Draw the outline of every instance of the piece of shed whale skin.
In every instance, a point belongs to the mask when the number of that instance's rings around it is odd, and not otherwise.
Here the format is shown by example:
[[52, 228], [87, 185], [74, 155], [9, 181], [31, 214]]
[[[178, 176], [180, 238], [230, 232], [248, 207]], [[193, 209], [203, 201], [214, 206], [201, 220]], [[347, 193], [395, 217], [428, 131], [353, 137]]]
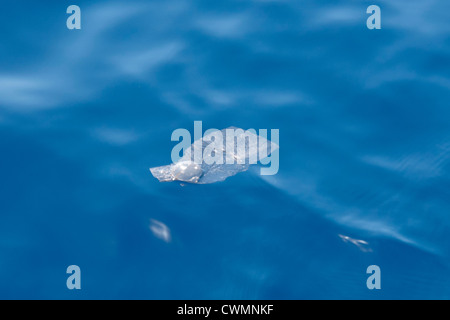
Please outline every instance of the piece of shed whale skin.
[[[152, 175], [161, 182], [168, 182], [177, 181], [195, 184], [209, 184], [222, 181], [240, 172], [247, 171], [250, 165], [248, 163], [240, 164], [236, 163], [232, 164], [225, 164], [225, 161], [221, 164], [214, 163], [208, 164], [203, 160], [201, 164], [197, 164], [191, 161], [194, 148], [194, 145], [199, 141], [194, 142], [183, 157], [177, 162], [173, 164], [158, 167], [150, 168]], [[259, 139], [265, 140], [266, 151], [268, 156], [275, 150], [279, 148], [278, 145], [260, 136], [254, 135]], [[258, 154], [258, 143], [250, 145], [246, 145], [246, 152], [245, 156], [246, 160], [252, 154]], [[233, 150], [227, 154], [224, 153], [224, 156], [230, 156], [237, 160], [238, 156], [234, 149], [227, 145], [228, 150]], [[202, 155], [206, 145], [204, 140], [208, 140], [208, 135], [202, 138]], [[234, 127], [221, 130], [224, 138], [226, 129], [239, 129]], [[224, 150], [218, 150], [219, 153]]]

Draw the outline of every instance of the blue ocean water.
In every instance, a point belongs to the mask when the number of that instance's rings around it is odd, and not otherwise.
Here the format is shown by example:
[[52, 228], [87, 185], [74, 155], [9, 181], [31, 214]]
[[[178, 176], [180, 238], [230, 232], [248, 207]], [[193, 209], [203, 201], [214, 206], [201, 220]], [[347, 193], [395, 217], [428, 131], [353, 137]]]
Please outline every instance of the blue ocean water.
[[[442, 0], [378, 1], [303, 1], [269, 0], [187, 1], [180, 0], [68, 2], [18, 0], [2, 4], [0, 17], [0, 299], [450, 299], [450, 191], [450, 90], [450, 2]], [[169, 140], [174, 129], [185, 128], [192, 131], [195, 120], [202, 120], [204, 129], [230, 127], [280, 130], [280, 171], [274, 176], [260, 176], [257, 166], [217, 184], [197, 185], [158, 182], [147, 169], [170, 163], [170, 152], [176, 143]], [[67, 9], [73, 3], [82, 9], [82, 30], [66, 29]], [[373, 4], [381, 6], [382, 30], [368, 30], [366, 8]], [[68, 290], [66, 268], [77, 264], [81, 270], [81, 290]], [[380, 266], [381, 289], [368, 290], [366, 283], [369, 265]]]

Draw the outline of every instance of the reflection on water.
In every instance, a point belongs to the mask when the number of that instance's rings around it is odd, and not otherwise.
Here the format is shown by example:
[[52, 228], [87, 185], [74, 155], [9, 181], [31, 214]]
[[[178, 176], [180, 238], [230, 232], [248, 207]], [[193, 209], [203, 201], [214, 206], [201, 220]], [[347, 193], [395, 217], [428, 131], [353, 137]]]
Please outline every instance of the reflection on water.
[[[450, 229], [449, 162], [450, 24], [448, 3], [442, 0], [398, 2], [377, 1], [382, 10], [382, 30], [366, 29], [366, 5], [353, 1], [229, 1], [225, 3], [206, 1], [120, 1], [78, 2], [83, 14], [81, 31], [69, 31], [65, 26], [65, 7], [50, 3], [19, 0], [8, 4], [0, 19], [1, 36], [0, 53], [0, 185], [0, 298], [73, 298], [54, 274], [63, 274], [69, 264], [81, 265], [90, 289], [80, 293], [83, 298], [179, 298], [232, 299], [247, 298], [449, 298]], [[262, 176], [254, 170], [211, 185], [160, 184], [148, 174], [148, 168], [170, 162], [171, 134], [175, 128], [190, 128], [194, 120], [202, 120], [205, 128], [278, 128], [281, 134], [280, 169], [276, 176]], [[382, 268], [382, 291], [367, 292], [365, 269], [374, 263]], [[355, 250], [355, 246], [367, 249], [367, 242], [374, 251]]]

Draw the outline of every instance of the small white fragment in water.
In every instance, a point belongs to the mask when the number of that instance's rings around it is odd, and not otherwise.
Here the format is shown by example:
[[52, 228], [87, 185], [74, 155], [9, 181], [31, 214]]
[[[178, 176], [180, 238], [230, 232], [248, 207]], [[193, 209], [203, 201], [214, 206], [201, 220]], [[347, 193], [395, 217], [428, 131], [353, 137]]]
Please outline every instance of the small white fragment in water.
[[344, 235], [339, 234], [338, 236], [345, 242], [347, 243], [351, 243], [359, 248], [361, 251], [366, 252], [372, 252], [372, 250], [369, 246], [369, 243], [363, 240], [354, 239]]
[[163, 223], [153, 219], [150, 219], [150, 229], [154, 235], [156, 237], [168, 243], [169, 242], [171, 241], [171, 236], [169, 228], [164, 224]]

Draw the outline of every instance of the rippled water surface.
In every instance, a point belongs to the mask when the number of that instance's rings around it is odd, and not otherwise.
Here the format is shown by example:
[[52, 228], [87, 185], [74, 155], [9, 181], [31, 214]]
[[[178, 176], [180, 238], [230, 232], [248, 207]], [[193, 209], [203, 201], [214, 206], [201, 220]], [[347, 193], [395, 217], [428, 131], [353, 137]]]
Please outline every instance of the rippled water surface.
[[[450, 2], [442, 0], [418, 1], [298, 1], [272, 0], [184, 1], [172, 0], [132, 1], [76, 1], [82, 12], [82, 30], [67, 30], [67, 3], [15, 0], [4, 5], [0, 17], [0, 298], [210, 299], [383, 299], [450, 298], [450, 160]], [[172, 131], [180, 127], [193, 131], [194, 120], [202, 120], [204, 129], [230, 127], [280, 129], [280, 171], [275, 176], [261, 176], [257, 167], [216, 184], [196, 185], [158, 182], [147, 169], [170, 163]], [[66, 267], [78, 264], [82, 273], [82, 290], [72, 292], [66, 288]], [[382, 9], [382, 30], [368, 30], [366, 8], [375, 3]], [[378, 265], [381, 270], [381, 290], [367, 290], [367, 266]]]

